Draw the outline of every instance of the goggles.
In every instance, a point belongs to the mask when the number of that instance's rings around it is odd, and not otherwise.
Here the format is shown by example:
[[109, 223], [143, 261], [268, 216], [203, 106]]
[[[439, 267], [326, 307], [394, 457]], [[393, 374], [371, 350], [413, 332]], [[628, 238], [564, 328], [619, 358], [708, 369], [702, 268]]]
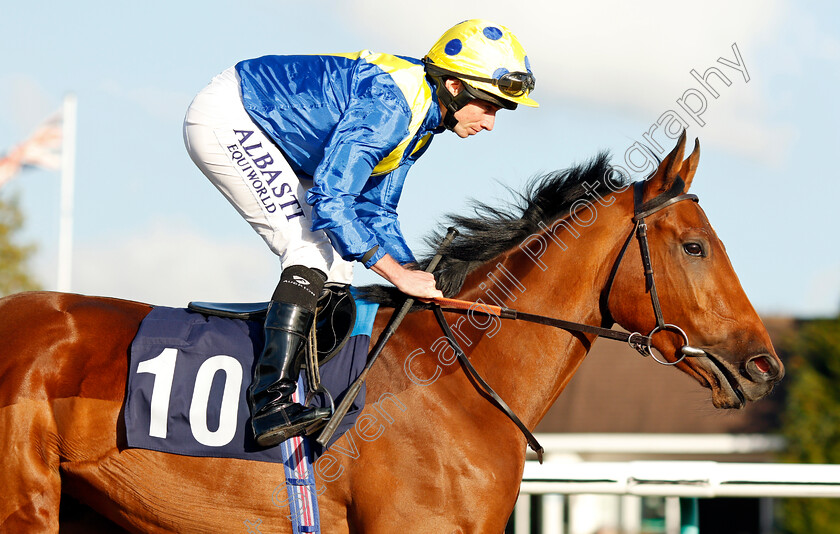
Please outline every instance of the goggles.
[[425, 65], [430, 74], [435, 75], [446, 75], [458, 78], [488, 83], [498, 88], [500, 92], [507, 96], [514, 97], [522, 96], [535, 89], [535, 78], [533, 74], [529, 72], [508, 72], [498, 78], [487, 78], [460, 73], [442, 68], [426, 60]]

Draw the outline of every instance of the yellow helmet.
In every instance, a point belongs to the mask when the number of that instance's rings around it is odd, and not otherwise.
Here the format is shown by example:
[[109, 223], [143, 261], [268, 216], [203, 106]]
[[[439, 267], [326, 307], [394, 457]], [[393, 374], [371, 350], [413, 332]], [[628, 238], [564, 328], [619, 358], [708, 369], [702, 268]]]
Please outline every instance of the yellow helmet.
[[512, 32], [503, 26], [481, 19], [473, 19], [461, 23], [448, 30], [435, 44], [424, 58], [428, 74], [436, 78], [453, 77], [461, 80], [472, 97], [490, 101], [509, 109], [514, 109], [517, 104], [538, 108], [538, 103], [529, 96], [535, 85], [535, 79], [530, 67], [530, 62], [521, 44]]

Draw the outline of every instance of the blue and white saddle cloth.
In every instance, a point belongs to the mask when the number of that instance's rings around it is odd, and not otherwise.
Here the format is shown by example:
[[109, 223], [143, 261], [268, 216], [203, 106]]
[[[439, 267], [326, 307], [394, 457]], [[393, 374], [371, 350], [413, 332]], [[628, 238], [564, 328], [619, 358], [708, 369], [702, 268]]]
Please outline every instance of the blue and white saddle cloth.
[[[284, 463], [286, 472], [287, 500], [280, 499], [277, 490], [272, 498], [278, 506], [288, 504], [296, 532], [319, 532], [315, 485], [312, 464], [323, 451], [314, 440], [293, 438], [276, 447], [266, 449], [257, 445], [251, 432], [247, 393], [255, 365], [264, 343], [262, 322], [210, 316], [182, 308], [156, 307], [145, 317], [130, 348], [129, 374], [124, 414], [128, 446], [190, 456], [220, 457]], [[337, 406], [349, 386], [363, 370], [366, 362], [377, 305], [362, 301], [356, 301], [356, 325], [342, 350], [320, 367], [322, 385], [330, 392]], [[328, 446], [353, 426], [364, 405], [365, 391], [364, 386]], [[329, 406], [330, 401], [324, 394], [315, 394], [308, 404], [316, 406]], [[296, 396], [306, 391], [302, 376]]]

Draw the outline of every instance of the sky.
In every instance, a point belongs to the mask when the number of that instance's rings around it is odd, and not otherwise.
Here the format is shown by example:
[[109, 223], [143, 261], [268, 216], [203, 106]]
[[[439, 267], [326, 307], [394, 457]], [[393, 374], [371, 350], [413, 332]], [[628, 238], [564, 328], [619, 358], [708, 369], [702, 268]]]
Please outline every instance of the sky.
[[[191, 300], [267, 301], [279, 276], [280, 264], [262, 241], [192, 164], [183, 146], [181, 124], [189, 103], [214, 75], [241, 60], [268, 54], [341, 53], [366, 49], [421, 58], [448, 27], [468, 18], [486, 18], [510, 28], [524, 44], [538, 82], [533, 96], [542, 106], [498, 113], [495, 129], [462, 141], [450, 132], [439, 136], [409, 174], [399, 209], [403, 231], [415, 252], [426, 252], [423, 238], [450, 213], [465, 213], [471, 199], [502, 205], [536, 175], [582, 163], [603, 150], [611, 151], [615, 164], [636, 168], [635, 179], [644, 177], [645, 158], [638, 148], [647, 135], [669, 150], [674, 144], [656, 123], [678, 115], [687, 126], [690, 146], [699, 137], [702, 156], [692, 189], [726, 247], [744, 289], [758, 311], [764, 315], [829, 316], [840, 311], [840, 248], [836, 232], [840, 224], [838, 169], [840, 102], [840, 3], [778, 0], [683, 2], [656, 0], [531, 1], [526, 3], [495, 0], [409, 3], [380, 0], [203, 2], [148, 1], [135, 3], [83, 0], [60, 2], [2, 0], [0, 23], [0, 154], [25, 139], [73, 92], [78, 102], [72, 291], [181, 307]], [[4, 198], [18, 197], [27, 222], [18, 240], [39, 246], [31, 268], [45, 289], [55, 289], [59, 223], [59, 172], [33, 169], [22, 172], [0, 191]], [[358, 266], [356, 283], [377, 282], [375, 275]]]

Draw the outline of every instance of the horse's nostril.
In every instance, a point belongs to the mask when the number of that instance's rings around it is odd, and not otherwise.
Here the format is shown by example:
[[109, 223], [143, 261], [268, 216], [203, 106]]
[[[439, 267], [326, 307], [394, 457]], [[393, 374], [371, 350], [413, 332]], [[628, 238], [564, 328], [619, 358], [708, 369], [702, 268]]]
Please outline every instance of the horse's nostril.
[[766, 382], [776, 379], [779, 374], [779, 366], [776, 364], [774, 359], [767, 355], [759, 355], [749, 360], [746, 365], [746, 370], [750, 378], [756, 381]]

